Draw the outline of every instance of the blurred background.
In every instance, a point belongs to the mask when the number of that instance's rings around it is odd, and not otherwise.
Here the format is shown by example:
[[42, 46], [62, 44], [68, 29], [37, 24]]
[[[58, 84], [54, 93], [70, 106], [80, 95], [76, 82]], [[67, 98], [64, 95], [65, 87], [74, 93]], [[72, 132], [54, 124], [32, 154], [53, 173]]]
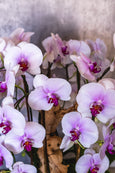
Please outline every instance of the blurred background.
[[[60, 34], [61, 38], [66, 40], [73, 39], [83, 40], [88, 39], [94, 39], [99, 38], [103, 40], [106, 44], [108, 48], [108, 52], [107, 54], [108, 58], [112, 59], [115, 52], [113, 46], [113, 34], [115, 31], [115, 0], [59, 0], [0, 0], [0, 36], [7, 36], [14, 30], [19, 27], [25, 28], [25, 31], [31, 31], [36, 33], [32, 38], [32, 42], [41, 47], [41, 41], [45, 39], [51, 32]], [[112, 77], [115, 78], [115, 74], [112, 74]]]
[[63, 39], [67, 40], [71, 38], [82, 40], [89, 38], [90, 39], [94, 39], [98, 38], [103, 39], [108, 47], [108, 57], [112, 57], [114, 52], [113, 47], [112, 40], [113, 34], [115, 31], [115, 0], [62, 0], [19, 0], [0, 0], [0, 36], [8, 35], [14, 30], [19, 27], [23, 27], [27, 31], [32, 31], [36, 33], [32, 38], [32, 42], [33, 42], [41, 47], [41, 41], [45, 38], [50, 35], [51, 32], [59, 34]]

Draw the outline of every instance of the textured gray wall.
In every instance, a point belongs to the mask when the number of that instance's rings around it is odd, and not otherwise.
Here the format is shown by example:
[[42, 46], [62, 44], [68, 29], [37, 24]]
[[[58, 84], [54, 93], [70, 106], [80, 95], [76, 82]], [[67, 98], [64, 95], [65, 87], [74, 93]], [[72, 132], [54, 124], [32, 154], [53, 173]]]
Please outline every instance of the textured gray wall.
[[94, 39], [98, 37], [104, 40], [108, 47], [108, 56], [112, 56], [113, 54], [112, 36], [115, 31], [115, 0], [0, 0], [0, 34], [1, 36], [10, 34], [15, 28], [20, 27], [24, 27], [26, 31], [34, 31], [35, 34], [32, 41], [37, 44], [41, 46], [40, 42], [45, 38], [52, 32], [57, 33], [64, 39], [68, 39], [72, 38], [79, 39], [84, 39], [89, 38]]

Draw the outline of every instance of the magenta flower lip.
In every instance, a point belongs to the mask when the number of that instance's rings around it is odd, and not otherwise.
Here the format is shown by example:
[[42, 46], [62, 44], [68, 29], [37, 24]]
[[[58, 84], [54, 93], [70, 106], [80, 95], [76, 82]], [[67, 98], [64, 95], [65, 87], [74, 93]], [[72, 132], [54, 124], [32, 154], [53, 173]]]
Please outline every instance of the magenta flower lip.
[[7, 86], [6, 82], [0, 82], [0, 91], [1, 93], [6, 91], [7, 90]]

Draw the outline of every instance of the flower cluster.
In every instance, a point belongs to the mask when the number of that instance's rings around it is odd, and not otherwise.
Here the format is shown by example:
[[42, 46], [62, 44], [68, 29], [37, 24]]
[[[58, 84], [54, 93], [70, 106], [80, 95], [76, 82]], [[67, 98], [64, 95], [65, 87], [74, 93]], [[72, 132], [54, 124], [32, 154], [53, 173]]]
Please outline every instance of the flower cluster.
[[[44, 138], [47, 146], [47, 132], [45, 129], [45, 124], [33, 120], [32, 110], [39, 111], [39, 115], [45, 111], [49, 111], [55, 109], [57, 106], [61, 110], [66, 110], [66, 114], [62, 117], [60, 119], [64, 136], [61, 143], [60, 147], [63, 151], [67, 151], [75, 145], [82, 150], [79, 154], [75, 169], [77, 173], [104, 173], [109, 167], [109, 162], [111, 155], [115, 155], [115, 80], [110, 78], [101, 79], [108, 71], [114, 71], [115, 66], [114, 59], [112, 63], [106, 58], [107, 48], [104, 42], [98, 38], [96, 41], [88, 40], [83, 41], [73, 40], [65, 41], [60, 38], [58, 34], [51, 34], [51, 36], [43, 40], [42, 44], [45, 50], [44, 57], [40, 48], [30, 42], [31, 37], [34, 33], [30, 32], [25, 32], [23, 28], [18, 28], [8, 37], [0, 38], [0, 96], [1, 100], [0, 115], [0, 166], [2, 166], [5, 160], [5, 165], [11, 173], [37, 173], [38, 168], [34, 166], [34, 160], [31, 166], [20, 161], [16, 162], [13, 157], [25, 150], [31, 157], [34, 148], [42, 148]], [[61, 79], [59, 75], [59, 71], [63, 70], [61, 74]], [[26, 108], [26, 113], [23, 113], [24, 108]], [[115, 46], [115, 35], [114, 37], [114, 48]], [[77, 103], [77, 108], [74, 107]], [[47, 149], [44, 152], [46, 155]]]

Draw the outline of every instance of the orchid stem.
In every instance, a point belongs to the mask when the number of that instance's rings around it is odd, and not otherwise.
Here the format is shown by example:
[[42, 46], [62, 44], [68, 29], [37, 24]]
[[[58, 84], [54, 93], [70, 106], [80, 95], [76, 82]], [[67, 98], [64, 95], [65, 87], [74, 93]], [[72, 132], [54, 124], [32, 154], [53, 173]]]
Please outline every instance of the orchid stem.
[[[29, 90], [28, 86], [25, 75], [22, 75], [24, 86], [25, 93], [29, 94]], [[30, 121], [29, 110], [28, 99], [28, 95], [25, 96], [26, 101], [26, 105], [27, 111], [28, 121]]]
[[26, 94], [24, 90], [22, 89], [24, 88], [19, 87], [21, 86], [15, 85], [15, 87], [20, 89], [20, 91], [21, 89], [23, 93]]
[[69, 81], [69, 77], [68, 70], [68, 65], [65, 66], [66, 73], [66, 77], [67, 81]]
[[76, 75], [77, 87], [78, 92], [80, 88], [80, 74], [77, 67], [75, 63], [73, 63], [77, 71], [76, 70]]
[[76, 140], [79, 145], [82, 149], [85, 149], [82, 145], [78, 140]]

